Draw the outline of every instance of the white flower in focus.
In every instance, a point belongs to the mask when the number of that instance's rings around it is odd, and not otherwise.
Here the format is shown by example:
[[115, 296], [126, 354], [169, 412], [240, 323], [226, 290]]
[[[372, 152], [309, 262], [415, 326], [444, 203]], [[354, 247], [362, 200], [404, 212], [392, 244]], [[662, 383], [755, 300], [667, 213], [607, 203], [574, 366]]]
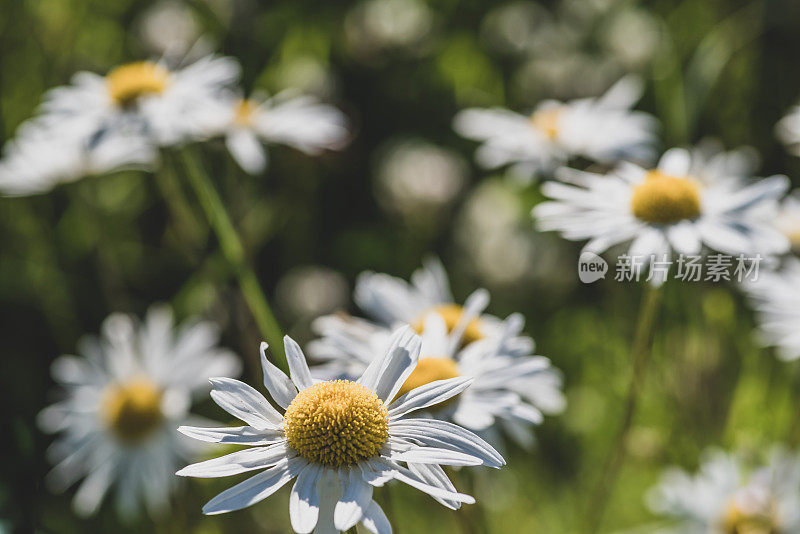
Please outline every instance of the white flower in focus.
[[789, 361], [800, 358], [800, 260], [793, 257], [786, 259], [780, 271], [764, 270], [760, 272], [757, 280], [748, 280], [740, 286], [750, 298], [756, 312], [758, 328], [757, 334], [764, 345], [776, 347], [779, 358]]
[[800, 463], [797, 456], [775, 449], [770, 455], [767, 465], [750, 471], [740, 458], [717, 450], [707, 451], [702, 459], [699, 472], [693, 476], [677, 468], [671, 469], [663, 475], [660, 483], [647, 494], [647, 502], [654, 512], [675, 519], [675, 528], [666, 532], [677, 534], [789, 534], [800, 531]]
[[428, 384], [393, 400], [418, 363], [421, 339], [406, 327], [395, 332], [384, 356], [374, 359], [357, 381], [339, 380], [317, 382], [313, 379], [300, 347], [288, 336], [284, 338], [290, 378], [267, 360], [265, 342], [260, 346], [265, 386], [274, 400], [285, 411], [282, 415], [256, 389], [234, 379], [212, 379], [212, 398], [226, 411], [245, 422], [246, 426], [230, 428], [180, 427], [181, 432], [202, 441], [251, 446], [231, 454], [185, 467], [177, 475], [200, 477], [223, 477], [258, 470], [262, 471], [216, 496], [203, 507], [204, 514], [224, 513], [250, 506], [266, 498], [295, 478], [288, 504], [292, 528], [297, 533], [345, 531], [360, 523], [372, 533], [391, 533], [389, 521], [373, 498], [373, 489], [395, 479], [427, 493], [449, 508], [458, 509], [463, 502], [472, 503], [474, 498], [457, 492], [440, 465], [485, 465], [498, 468], [506, 463], [497, 451], [474, 434], [454, 424], [428, 419], [405, 419], [406, 414], [446, 401], [464, 391], [472, 380], [459, 378]]
[[413, 140], [399, 143], [388, 148], [385, 155], [380, 159], [376, 172], [378, 200], [387, 211], [401, 215], [409, 222], [434, 219], [446, 213], [446, 208], [453, 202], [464, 186], [466, 179], [466, 166], [461, 158], [453, 152], [426, 142]]
[[111, 488], [115, 487], [117, 511], [126, 518], [132, 516], [143, 506], [153, 515], [166, 511], [175, 482], [172, 472], [179, 464], [192, 458], [198, 450], [197, 444], [175, 432], [175, 426], [193, 421], [188, 412], [194, 397], [208, 391], [207, 380], [210, 376], [239, 374], [240, 361], [230, 352], [217, 346], [218, 332], [213, 324], [202, 322], [188, 323], [175, 329], [170, 308], [158, 307], [150, 310], [141, 326], [128, 315], [113, 314], [103, 322], [101, 338], [86, 337], [79, 344], [80, 356], [61, 356], [52, 365], [53, 377], [65, 391], [64, 399], [42, 410], [37, 421], [44, 431], [59, 434], [48, 451], [48, 455], [56, 465], [45, 480], [55, 491], [62, 491], [83, 478], [73, 500], [76, 511], [83, 515], [94, 513]]
[[267, 153], [261, 142], [287, 145], [310, 155], [318, 155], [324, 150], [340, 150], [347, 142], [349, 137], [348, 122], [343, 113], [333, 106], [321, 103], [311, 96], [292, 96], [291, 92], [285, 91], [269, 99], [254, 98], [250, 99], [237, 98], [229, 101], [227, 126], [225, 129], [226, 145], [232, 156], [245, 172], [252, 174], [262, 173], [267, 165]]
[[131, 132], [144, 136], [156, 146], [169, 146], [189, 141], [206, 139], [219, 132], [224, 126], [227, 111], [220, 96], [238, 79], [240, 67], [233, 58], [209, 55], [187, 66], [172, 70], [164, 62], [140, 61], [117, 66], [104, 76], [88, 72], [74, 74], [71, 85], [55, 88], [47, 92], [42, 108], [43, 119], [54, 125], [74, 120], [81, 131], [87, 131], [87, 140], [95, 141], [106, 135], [120, 131]]
[[465, 344], [487, 337], [493, 337], [502, 332], [502, 321], [495, 316], [480, 313], [488, 306], [489, 293], [481, 288], [473, 292], [466, 300], [463, 306], [456, 303], [451, 293], [447, 275], [441, 262], [435, 259], [429, 259], [424, 262], [422, 267], [412, 274], [410, 283], [383, 273], [365, 272], [358, 276], [354, 293], [354, 301], [372, 320], [383, 326], [394, 329], [400, 325], [412, 325], [419, 334], [423, 332], [425, 318], [431, 312], [436, 312], [443, 318], [450, 332], [460, 332]]
[[4, 148], [4, 156], [0, 162], [0, 194], [12, 196], [27, 195], [47, 192], [60, 183], [71, 182], [87, 176], [107, 173], [128, 168], [149, 168], [156, 159], [156, 152], [147, 140], [139, 135], [120, 132], [112, 132], [93, 142], [79, 128], [80, 124], [68, 124], [57, 127], [35, 119], [23, 124], [16, 135]]
[[[524, 321], [520, 315], [512, 315], [503, 322], [501, 335], [494, 338], [484, 338], [465, 345], [459, 333], [450, 333], [443, 317], [434, 311], [426, 316], [422, 336], [421, 357], [414, 371], [403, 384], [397, 396], [435, 381], [463, 377], [473, 378], [474, 382], [467, 390], [447, 402], [432, 406], [428, 410], [432, 417], [453, 422], [481, 435], [492, 443], [499, 444], [501, 431], [505, 431], [522, 446], [531, 446], [533, 442], [531, 427], [541, 423], [545, 414], [556, 414], [563, 410], [565, 402], [561, 389], [562, 377], [544, 356], [531, 356], [534, 346], [532, 338], [520, 335]], [[309, 345], [310, 355], [324, 363], [312, 368], [312, 375], [321, 378], [351, 378], [359, 376], [388, 345], [392, 330], [360, 319], [333, 315], [317, 319], [313, 327], [322, 337]]]
[[476, 159], [479, 164], [489, 169], [512, 164], [520, 176], [529, 177], [539, 172], [547, 172], [577, 156], [605, 163], [613, 163], [621, 159], [648, 161], [651, 157], [654, 141], [655, 119], [648, 114], [629, 110], [641, 96], [641, 83], [633, 77], [626, 77], [619, 81], [601, 97], [581, 99], [568, 102], [546, 101], [540, 104], [529, 117], [501, 108], [463, 110], [456, 115], [453, 126], [460, 135], [483, 143], [476, 152]]
[[558, 231], [568, 240], [589, 240], [584, 249], [599, 254], [613, 246], [630, 241], [628, 254], [648, 262], [652, 254], [659, 258], [674, 252], [690, 255], [700, 254], [703, 246], [725, 254], [766, 255], [782, 253], [788, 249], [788, 240], [769, 224], [769, 217], [789, 185], [786, 176], [775, 176], [747, 183], [738, 175], [712, 172], [713, 168], [724, 171], [728, 166], [710, 167], [685, 149], [672, 149], [663, 155], [656, 169], [647, 170], [632, 164], [623, 164], [606, 176], [564, 168], [560, 176], [565, 183], [551, 182], [543, 185], [542, 192], [553, 200], [539, 204], [532, 210], [540, 231]]

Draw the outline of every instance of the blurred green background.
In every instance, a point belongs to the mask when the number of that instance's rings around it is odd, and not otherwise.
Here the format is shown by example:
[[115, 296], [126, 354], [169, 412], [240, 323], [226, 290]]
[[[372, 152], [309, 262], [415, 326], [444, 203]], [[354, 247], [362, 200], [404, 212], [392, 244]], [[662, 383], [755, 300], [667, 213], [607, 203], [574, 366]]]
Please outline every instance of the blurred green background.
[[[349, 297], [355, 275], [366, 268], [407, 277], [429, 253], [442, 257], [460, 299], [480, 285], [492, 290], [491, 313], [523, 312], [538, 350], [564, 372], [568, 411], [544, 422], [533, 454], [510, 447], [507, 470], [477, 473], [475, 490], [491, 532], [577, 533], [618, 427], [630, 374], [629, 352], [642, 288], [610, 281], [583, 287], [574, 268], [580, 246], [535, 233], [527, 213], [540, 198], [536, 189], [481, 171], [470, 161], [474, 145], [457, 137], [449, 125], [455, 112], [468, 105], [501, 105], [524, 111], [543, 98], [569, 98], [599, 94], [624, 73], [637, 72], [648, 82], [640, 108], [660, 118], [663, 149], [715, 136], [730, 148], [751, 144], [763, 156], [759, 174], [800, 175], [800, 165], [774, 140], [773, 125], [800, 95], [800, 4], [793, 0], [694, 0], [677, 1], [574, 0], [502, 3], [476, 0], [377, 0], [341, 2], [226, 0], [164, 1], [0, 0], [0, 143], [12, 137], [17, 126], [34, 112], [45, 89], [66, 83], [78, 69], [104, 73], [116, 64], [186, 48], [195, 42], [241, 61], [245, 91], [298, 87], [340, 106], [354, 122], [355, 138], [346, 150], [314, 159], [284, 147], [270, 147], [270, 167], [263, 176], [249, 177], [236, 168], [220, 143], [203, 152], [285, 331], [303, 342], [311, 339], [310, 323], [315, 315], [353, 306]], [[259, 383], [256, 355], [260, 335], [197, 204], [182, 178], [165, 165], [158, 173], [124, 172], [60, 187], [45, 196], [0, 200], [0, 308], [3, 460], [0, 464], [0, 532], [287, 532], [288, 489], [247, 511], [205, 519], [199, 507], [231, 480], [189, 481], [174, 500], [174, 514], [163, 522], [120, 525], [110, 505], [93, 518], [79, 520], [70, 510], [70, 495], [49, 495], [41, 482], [49, 467], [43, 455], [50, 440], [33, 424], [36, 413], [54, 399], [48, 365], [59, 354], [72, 352], [80, 335], [95, 332], [112, 310], [142, 314], [152, 302], [170, 302], [179, 316], [204, 315], [223, 325], [223, 342], [245, 358], [245, 380]], [[758, 451], [775, 442], [798, 445], [798, 365], [781, 363], [752, 340], [752, 316], [733, 287], [668, 283], [656, 328], [653, 363], [627, 448], [629, 453], [600, 532], [650, 532], [657, 523], [641, 499], [666, 465], [696, 466], [699, 451], [710, 445]], [[408, 488], [390, 488], [399, 532], [464, 529], [456, 514]], [[404, 182], [427, 173], [440, 185], [439, 197]], [[221, 411], [206, 403], [199, 411], [219, 419]]]

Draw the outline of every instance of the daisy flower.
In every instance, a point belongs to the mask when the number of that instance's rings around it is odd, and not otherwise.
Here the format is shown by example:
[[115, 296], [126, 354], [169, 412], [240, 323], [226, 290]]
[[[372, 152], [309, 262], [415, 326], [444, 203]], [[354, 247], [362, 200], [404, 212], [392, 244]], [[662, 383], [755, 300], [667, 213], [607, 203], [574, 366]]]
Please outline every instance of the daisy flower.
[[31, 120], [21, 126], [16, 137], [4, 147], [4, 156], [0, 163], [0, 194], [14, 196], [44, 193], [61, 183], [74, 181], [86, 176], [102, 174], [128, 168], [145, 168], [151, 166], [156, 157], [155, 151], [146, 139], [139, 135], [122, 132], [111, 132], [93, 143], [89, 142], [85, 129], [81, 132], [79, 124], [68, 124], [57, 127], [49, 126], [38, 120]]
[[226, 411], [245, 422], [246, 426], [230, 428], [181, 427], [179, 431], [198, 440], [251, 446], [241, 451], [192, 465], [177, 472], [180, 476], [221, 477], [257, 470], [263, 471], [212, 498], [203, 508], [205, 514], [223, 513], [251, 506], [274, 493], [294, 478], [289, 503], [291, 526], [297, 533], [327, 533], [347, 530], [360, 523], [373, 533], [391, 533], [389, 521], [372, 498], [374, 489], [394, 479], [421, 490], [452, 509], [475, 499], [457, 492], [440, 465], [486, 465], [499, 468], [505, 463], [502, 457], [479, 437], [456, 425], [437, 420], [404, 418], [409, 413], [446, 401], [464, 391], [472, 380], [464, 377], [434, 382], [395, 399], [417, 364], [421, 341], [407, 326], [395, 332], [384, 357], [374, 359], [357, 381], [339, 380], [316, 382], [312, 377], [300, 347], [288, 336], [284, 339], [290, 374], [289, 378], [265, 358], [266, 343], [260, 345], [265, 387], [285, 413], [278, 412], [259, 392], [244, 383], [229, 379], [212, 379], [212, 398]]
[[758, 279], [741, 284], [742, 288], [749, 297], [755, 310], [758, 325], [757, 334], [764, 345], [776, 347], [779, 358], [788, 361], [800, 358], [800, 260], [792, 257], [786, 259], [780, 271], [764, 271], [760, 273]]
[[60, 433], [47, 452], [56, 465], [45, 480], [55, 491], [62, 491], [83, 477], [73, 501], [76, 512], [86, 515], [95, 512], [112, 486], [116, 487], [116, 506], [122, 517], [131, 517], [143, 504], [152, 515], [166, 511], [175, 480], [171, 473], [182, 463], [193, 457], [198, 450], [196, 443], [176, 433], [175, 426], [192, 421], [188, 412], [194, 396], [208, 391], [206, 379], [210, 376], [239, 374], [240, 361], [230, 352], [217, 346], [218, 332], [214, 325], [204, 322], [192, 322], [175, 329], [170, 308], [154, 307], [149, 311], [142, 325], [129, 316], [115, 313], [103, 321], [101, 338], [85, 337], [78, 346], [81, 356], [61, 356], [52, 364], [52, 375], [64, 390], [64, 399], [44, 409], [37, 420], [45, 432]]
[[448, 277], [440, 260], [428, 259], [423, 263], [423, 267], [413, 273], [410, 282], [381, 273], [365, 272], [358, 276], [354, 293], [354, 301], [372, 320], [382, 325], [393, 329], [400, 325], [411, 324], [419, 334], [423, 331], [425, 317], [434, 310], [443, 318], [450, 332], [458, 330], [464, 343], [469, 343], [487, 337], [492, 337], [502, 331], [500, 319], [494, 316], [480, 313], [487, 307], [489, 300], [488, 292], [482, 289], [476, 290], [466, 300], [463, 306], [456, 303], [451, 293]]
[[[532, 338], [520, 335], [524, 322], [519, 314], [512, 315], [502, 323], [502, 332], [497, 338], [484, 338], [464, 346], [458, 334], [449, 333], [444, 317], [432, 311], [426, 318], [422, 338], [421, 357], [414, 371], [403, 384], [398, 395], [439, 380], [466, 377], [474, 379], [472, 385], [457, 397], [429, 408], [428, 412], [437, 419], [448, 420], [480, 434], [492, 443], [500, 444], [500, 431], [504, 431], [523, 446], [531, 446], [533, 442], [531, 427], [541, 423], [545, 414], [556, 414], [563, 410], [565, 402], [561, 389], [562, 377], [544, 356], [531, 356], [534, 346]], [[353, 378], [361, 375], [377, 354], [383, 354], [390, 338], [391, 330], [360, 319], [335, 316], [317, 318], [313, 327], [323, 336], [309, 346], [310, 355], [325, 363], [312, 368], [312, 375], [327, 378]]]
[[267, 167], [267, 154], [261, 142], [288, 145], [310, 155], [317, 155], [325, 149], [334, 150], [342, 149], [348, 139], [348, 122], [344, 114], [334, 107], [319, 102], [311, 96], [291, 96], [291, 92], [283, 92], [270, 99], [256, 97], [249, 99], [238, 98], [230, 100], [225, 139], [226, 145], [232, 156], [242, 169], [251, 174], [261, 173]]
[[55, 124], [75, 120], [88, 134], [88, 140], [96, 140], [113, 131], [132, 131], [145, 136], [156, 146], [168, 146], [192, 140], [207, 138], [221, 129], [225, 115], [222, 96], [238, 78], [240, 69], [235, 59], [211, 55], [202, 58], [187, 66], [171, 70], [163, 61], [138, 61], [116, 67], [103, 76], [88, 72], [80, 72], [74, 75], [71, 85], [55, 88], [47, 92], [42, 108], [43, 118]]
[[671, 149], [663, 155], [656, 168], [648, 170], [629, 163], [623, 164], [605, 176], [565, 168], [560, 174], [562, 183], [551, 182], [543, 185], [542, 192], [553, 200], [535, 206], [533, 213], [540, 231], [556, 230], [569, 240], [589, 240], [584, 249], [598, 254], [617, 244], [631, 242], [628, 253], [632, 257], [643, 258], [645, 264], [654, 256], [661, 258], [673, 251], [688, 255], [699, 254], [703, 246], [727, 254], [777, 254], [788, 250], [788, 240], [768, 223], [768, 218], [787, 189], [789, 180], [784, 176], [774, 176], [749, 183], [738, 175], [715, 172], [726, 166], [706, 166], [707, 159], [694, 157], [692, 153], [683, 149]]
[[649, 161], [653, 155], [652, 150], [656, 121], [651, 115], [630, 110], [641, 95], [643, 85], [632, 76], [620, 80], [603, 95], [597, 98], [580, 99], [564, 103], [552, 100], [544, 101], [528, 116], [500, 108], [463, 110], [455, 116], [453, 125], [456, 132], [465, 137], [482, 143], [476, 153], [476, 160], [482, 166], [489, 169], [513, 164], [520, 176], [526, 177], [541, 172], [548, 172], [565, 163], [572, 157], [581, 157], [604, 163], [613, 163], [621, 159]]
[[676, 529], [667, 531], [682, 534], [788, 534], [800, 531], [800, 464], [797, 457], [776, 449], [771, 452], [766, 466], [750, 470], [740, 458], [717, 450], [707, 451], [702, 459], [699, 473], [694, 476], [674, 467], [664, 474], [659, 484], [648, 493], [647, 501], [653, 512], [673, 518]]

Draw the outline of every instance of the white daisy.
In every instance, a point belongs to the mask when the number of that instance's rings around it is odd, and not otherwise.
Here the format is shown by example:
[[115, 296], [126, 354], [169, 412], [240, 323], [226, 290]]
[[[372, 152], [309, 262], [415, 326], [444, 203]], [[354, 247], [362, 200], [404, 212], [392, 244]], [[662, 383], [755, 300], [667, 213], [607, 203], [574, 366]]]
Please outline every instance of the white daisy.
[[443, 266], [439, 260], [429, 259], [423, 263], [423, 267], [414, 272], [409, 283], [401, 279], [380, 273], [368, 272], [361, 273], [358, 277], [354, 293], [354, 301], [371, 319], [380, 324], [393, 329], [400, 325], [410, 324], [421, 334], [425, 317], [433, 310], [443, 317], [450, 331], [460, 330], [465, 344], [486, 337], [493, 337], [502, 331], [501, 320], [494, 316], [480, 313], [487, 307], [489, 300], [488, 292], [482, 289], [476, 290], [466, 300], [463, 306], [456, 304], [450, 290], [448, 278]]
[[211, 376], [239, 374], [240, 361], [230, 352], [217, 346], [218, 332], [214, 325], [204, 322], [193, 322], [174, 329], [171, 311], [164, 306], [149, 311], [143, 324], [139, 325], [129, 315], [113, 314], [103, 322], [101, 338], [86, 337], [78, 344], [81, 357], [61, 356], [52, 365], [53, 378], [64, 388], [64, 399], [44, 409], [39, 415], [38, 422], [43, 430], [59, 434], [48, 451], [48, 455], [56, 465], [45, 480], [56, 490], [61, 492], [83, 477], [73, 501], [76, 511], [82, 514], [94, 513], [111, 487], [116, 486], [116, 508], [125, 518], [133, 515], [143, 504], [151, 514], [163, 512], [169, 503], [169, 496], [176, 482], [172, 474], [179, 464], [189, 460], [197, 450], [196, 443], [177, 434], [174, 429], [178, 425], [191, 422], [188, 413], [193, 397], [208, 390], [206, 379]]
[[777, 214], [774, 219], [774, 224], [777, 229], [788, 238], [792, 249], [795, 253], [800, 253], [800, 191], [794, 191], [782, 201]]
[[556, 230], [569, 240], [589, 240], [584, 249], [600, 253], [617, 244], [631, 241], [628, 254], [647, 263], [652, 255], [661, 258], [673, 251], [688, 255], [700, 254], [703, 245], [719, 252], [734, 255], [777, 254], [788, 250], [788, 240], [767, 221], [776, 208], [777, 200], [787, 191], [788, 181], [785, 176], [775, 176], [748, 183], [735, 174], [725, 175], [710, 171], [724, 169], [725, 165], [709, 167], [685, 149], [670, 149], [660, 160], [656, 169], [647, 170], [626, 162], [605, 176], [565, 168], [559, 175], [565, 183], [550, 182], [543, 185], [542, 192], [553, 200], [535, 206], [533, 213], [540, 231]]
[[257, 97], [249, 99], [236, 98], [230, 101], [227, 125], [225, 130], [226, 144], [232, 156], [245, 172], [257, 175], [267, 167], [267, 154], [261, 142], [284, 144], [295, 148], [307, 154], [314, 155], [321, 153], [324, 149], [337, 150], [345, 145], [349, 136], [347, 119], [337, 108], [319, 102], [312, 96], [292, 96], [291, 92], [286, 91], [268, 99]]
[[[555, 414], [563, 410], [565, 402], [561, 389], [561, 375], [544, 356], [531, 356], [534, 346], [533, 339], [520, 335], [524, 322], [520, 315], [512, 315], [503, 322], [501, 335], [495, 338], [484, 338], [463, 346], [458, 335], [449, 333], [444, 318], [435, 311], [426, 316], [422, 337], [421, 357], [414, 371], [402, 386], [399, 395], [435, 381], [463, 376], [475, 379], [470, 388], [448, 402], [431, 407], [428, 411], [437, 419], [449, 420], [480, 434], [493, 443], [500, 444], [499, 431], [503, 430], [523, 446], [532, 446], [533, 436], [530, 428], [543, 422], [543, 414]], [[315, 320], [314, 329], [323, 336], [309, 345], [310, 355], [326, 363], [312, 368], [312, 375], [323, 378], [353, 378], [359, 376], [378, 354], [383, 354], [390, 338], [391, 330], [363, 320], [333, 315]]]
[[427, 493], [446, 506], [455, 509], [463, 502], [472, 503], [474, 498], [457, 492], [440, 465], [486, 465], [499, 468], [506, 462], [493, 448], [471, 432], [451, 423], [426, 419], [403, 419], [407, 414], [445, 401], [462, 392], [470, 385], [471, 379], [459, 378], [435, 382], [394, 399], [417, 364], [421, 340], [407, 327], [396, 331], [384, 357], [374, 359], [357, 381], [340, 380], [316, 382], [312, 377], [300, 347], [288, 336], [284, 338], [291, 379], [266, 359], [264, 342], [260, 347], [265, 386], [275, 401], [285, 412], [282, 416], [258, 391], [239, 381], [227, 379], [212, 379], [212, 398], [226, 411], [245, 422], [247, 426], [231, 428], [206, 428], [180, 427], [180, 432], [204, 441], [253, 446], [244, 450], [186, 467], [176, 474], [184, 476], [209, 477], [229, 476], [259, 469], [263, 471], [219, 494], [204, 506], [203, 513], [216, 514], [241, 509], [261, 501], [296, 477], [289, 503], [292, 528], [298, 533], [327, 533], [347, 530], [360, 522], [373, 533], [390, 533], [391, 527], [381, 508], [372, 500], [373, 488], [395, 479]]
[[674, 468], [666, 472], [658, 485], [648, 493], [647, 501], [652, 510], [675, 520], [675, 529], [668, 532], [684, 534], [787, 534], [800, 532], [800, 463], [797, 456], [776, 449], [770, 454], [767, 465], [750, 471], [741, 458], [716, 450], [705, 452], [699, 473], [693, 476], [679, 469]]
[[795, 257], [787, 258], [779, 271], [761, 271], [757, 280], [742, 283], [741, 287], [750, 298], [756, 311], [758, 327], [757, 333], [764, 345], [776, 347], [778, 356], [783, 360], [795, 360], [800, 358], [800, 260]]
[[240, 68], [234, 58], [207, 56], [187, 66], [171, 70], [164, 62], [142, 61], [125, 64], [112, 69], [106, 76], [85, 72], [75, 74], [70, 85], [52, 89], [46, 94], [42, 109], [43, 119], [55, 124], [76, 120], [87, 131], [89, 140], [95, 140], [113, 131], [132, 131], [145, 136], [155, 145], [167, 146], [198, 139], [204, 139], [221, 130], [226, 114], [222, 94], [238, 79]]
[[49, 126], [36, 119], [23, 123], [15, 137], [4, 148], [4, 156], [0, 163], [0, 195], [26, 195], [47, 192], [59, 183], [70, 182], [86, 176], [106, 173], [126, 168], [145, 168], [151, 166], [156, 157], [156, 152], [146, 138], [136, 134], [121, 132], [111, 132], [92, 143], [85, 130], [81, 131], [81, 124], [73, 123], [63, 124], [59, 127]]
[[604, 163], [613, 163], [621, 159], [648, 161], [653, 157], [652, 147], [655, 141], [656, 121], [651, 115], [630, 110], [641, 95], [643, 85], [634, 77], [626, 77], [619, 81], [601, 97], [576, 100], [564, 103], [550, 100], [541, 103], [531, 115], [523, 115], [502, 108], [484, 109], [469, 109], [459, 112], [454, 119], [454, 129], [462, 136], [482, 142], [476, 153], [476, 161], [485, 168], [493, 168], [515, 163], [518, 175], [526, 177], [542, 172], [548, 172], [576, 156]]

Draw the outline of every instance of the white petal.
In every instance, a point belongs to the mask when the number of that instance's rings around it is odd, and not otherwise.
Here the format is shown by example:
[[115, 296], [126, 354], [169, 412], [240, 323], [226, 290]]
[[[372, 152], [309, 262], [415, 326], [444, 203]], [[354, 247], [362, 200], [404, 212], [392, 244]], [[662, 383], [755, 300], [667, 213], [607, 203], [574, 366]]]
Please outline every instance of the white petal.
[[[451, 492], [436, 486], [431, 485], [411, 471], [391, 461], [392, 474], [394, 478], [430, 495], [434, 497], [471, 504], [475, 502], [474, 498], [465, 494]], [[387, 459], [381, 459], [385, 462], [389, 462]]]
[[178, 471], [175, 475], [203, 478], [210, 478], [236, 475], [253, 470], [271, 467], [286, 459], [290, 451], [285, 443], [280, 443], [269, 446], [249, 448], [226, 455], [190, 465]]
[[259, 174], [265, 170], [267, 162], [266, 151], [256, 136], [251, 130], [243, 128], [238, 128], [228, 134], [225, 140], [226, 145], [231, 155], [243, 170], [252, 175]]
[[306, 464], [305, 460], [296, 457], [288, 460], [283, 460], [274, 466], [222, 492], [209, 501], [203, 508], [203, 513], [210, 515], [223, 513], [241, 509], [261, 501], [277, 491], [296, 475]]
[[381, 508], [375, 501], [371, 501], [364, 514], [361, 521], [365, 528], [374, 534], [391, 534], [392, 532], [391, 524]]
[[313, 380], [307, 364], [305, 356], [297, 343], [290, 336], [285, 336], [284, 339], [285, 350], [291, 378], [299, 390], [305, 389], [313, 385]]
[[505, 466], [505, 461], [499, 453], [490, 445], [473, 433], [457, 425], [448, 422], [421, 418], [390, 422], [390, 436], [406, 439], [424, 445], [455, 450], [476, 456], [482, 460], [484, 465], [495, 467]]
[[674, 176], [688, 176], [691, 166], [691, 158], [690, 154], [686, 149], [678, 148], [672, 148], [663, 154], [658, 164], [658, 169], [666, 174]]
[[416, 388], [393, 402], [389, 407], [389, 414], [390, 420], [398, 419], [411, 412], [440, 403], [459, 394], [472, 384], [475, 378], [467, 377], [457, 377], [455, 378], [435, 381], [420, 387]]
[[390, 456], [392, 460], [410, 463], [447, 465], [458, 466], [475, 466], [483, 464], [481, 459], [469, 454], [457, 451], [432, 447], [416, 447], [409, 450], [393, 453]]
[[386, 355], [373, 360], [357, 382], [374, 391], [382, 401], [387, 402], [394, 398], [402, 385], [413, 371], [417, 363], [421, 346], [421, 339], [413, 331], [409, 325], [399, 329], [393, 333]]
[[310, 533], [316, 525], [319, 517], [319, 493], [317, 488], [321, 467], [315, 464], [308, 464], [298, 475], [290, 496], [290, 517], [293, 530], [299, 534]]
[[340, 479], [342, 484], [343, 490], [342, 496], [335, 506], [334, 515], [334, 526], [341, 531], [346, 531], [355, 525], [361, 518], [372, 499], [373, 487], [365, 482], [358, 467], [340, 471]]
[[213, 378], [209, 380], [214, 388], [211, 392], [212, 399], [221, 407], [235, 417], [258, 429], [275, 429], [282, 424], [283, 418], [268, 402], [260, 393], [248, 385], [235, 379], [223, 378]]
[[263, 430], [259, 430], [249, 426], [237, 427], [207, 428], [187, 426], [180, 426], [177, 431], [187, 436], [202, 441], [212, 443], [232, 444], [256, 446], [261, 445], [269, 445], [275, 443], [276, 441], [285, 439], [281, 431], [268, 429]]
[[286, 409], [297, 394], [297, 390], [291, 379], [284, 374], [280, 369], [270, 362], [266, 355], [267, 343], [262, 342], [260, 346], [260, 354], [265, 386], [276, 402], [283, 408]]
[[[447, 476], [443, 469], [439, 465], [411, 464], [408, 464], [409, 469], [431, 485], [440, 487], [451, 492], [456, 493], [457, 491], [455, 487]], [[461, 507], [461, 502], [434, 497], [436, 501], [449, 508], [455, 510]]]

